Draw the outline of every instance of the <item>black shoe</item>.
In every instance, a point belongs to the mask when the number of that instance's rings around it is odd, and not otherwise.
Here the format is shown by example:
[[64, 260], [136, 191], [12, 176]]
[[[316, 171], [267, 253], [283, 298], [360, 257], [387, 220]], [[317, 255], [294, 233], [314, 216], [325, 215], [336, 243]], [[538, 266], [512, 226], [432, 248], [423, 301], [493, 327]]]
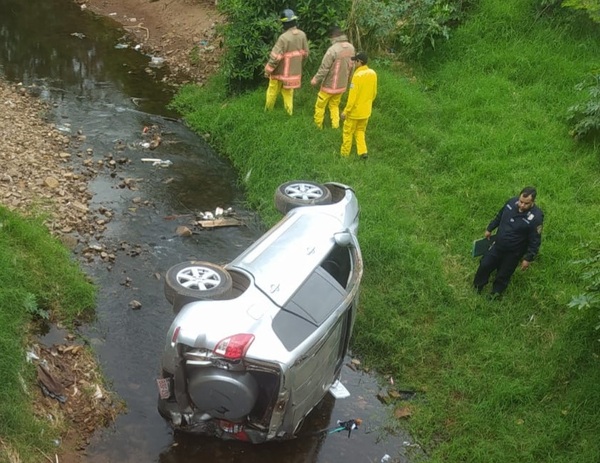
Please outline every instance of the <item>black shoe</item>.
[[363, 160], [367, 160], [368, 158], [368, 154], [362, 154], [364, 155], [360, 155], [359, 158], [359, 159]]

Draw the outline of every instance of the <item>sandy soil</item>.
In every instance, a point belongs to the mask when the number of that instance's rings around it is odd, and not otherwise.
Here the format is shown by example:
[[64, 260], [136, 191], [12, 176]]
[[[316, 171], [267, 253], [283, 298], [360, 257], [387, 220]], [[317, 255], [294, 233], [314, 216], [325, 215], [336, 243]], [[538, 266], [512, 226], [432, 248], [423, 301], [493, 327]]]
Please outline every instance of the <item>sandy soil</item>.
[[[85, 139], [85, 134], [64, 134], [40, 117], [49, 111], [45, 104], [29, 94], [27, 90], [19, 85], [8, 84], [0, 79], [0, 117], [5, 123], [0, 124], [0, 204], [23, 214], [45, 212], [50, 218], [45, 222], [50, 231], [70, 247], [78, 247], [85, 258], [86, 241], [100, 235], [110, 217], [105, 210], [91, 211], [89, 207], [90, 194], [86, 184], [97, 174], [90, 153], [77, 148]], [[132, 40], [143, 46], [143, 51], [153, 56], [163, 57], [169, 65], [170, 79], [173, 83], [193, 82], [200, 84], [217, 69], [222, 50], [216, 27], [224, 21], [216, 10], [214, 0], [75, 0], [83, 9], [112, 18], [131, 34]], [[65, 430], [56, 455], [41, 455], [40, 461], [75, 463], [83, 461], [83, 454], [91, 436], [98, 427], [109, 425], [123, 406], [105, 390], [92, 354], [77, 343], [75, 337], [67, 336], [61, 344], [53, 346], [32, 345], [31, 349], [38, 361], [38, 386], [34, 398], [36, 414], [42, 417], [50, 417]], [[11, 452], [0, 439], [0, 456]], [[56, 399], [57, 394], [66, 400], [63, 404]]]

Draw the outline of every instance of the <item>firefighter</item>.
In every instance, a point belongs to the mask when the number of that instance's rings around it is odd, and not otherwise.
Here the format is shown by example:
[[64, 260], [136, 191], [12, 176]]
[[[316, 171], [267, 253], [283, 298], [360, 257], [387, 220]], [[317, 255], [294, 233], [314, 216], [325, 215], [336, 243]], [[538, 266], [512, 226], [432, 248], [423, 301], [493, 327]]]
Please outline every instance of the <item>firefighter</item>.
[[316, 86], [320, 84], [320, 88], [315, 106], [314, 121], [319, 130], [323, 128], [323, 123], [326, 107], [329, 107], [332, 128], [339, 129], [340, 117], [339, 107], [342, 95], [346, 91], [353, 68], [352, 58], [355, 54], [354, 46], [348, 41], [347, 37], [338, 26], [333, 25], [329, 30], [329, 36], [331, 44], [324, 56], [317, 72], [311, 81], [311, 85]]
[[265, 110], [273, 110], [278, 94], [282, 93], [284, 108], [290, 116], [293, 112], [293, 93], [295, 88], [300, 88], [303, 62], [309, 52], [307, 39], [305, 33], [297, 27], [297, 17], [292, 9], [284, 9], [279, 17], [285, 31], [279, 37], [270, 54], [269, 59], [265, 67], [265, 77], [270, 78], [266, 96]]

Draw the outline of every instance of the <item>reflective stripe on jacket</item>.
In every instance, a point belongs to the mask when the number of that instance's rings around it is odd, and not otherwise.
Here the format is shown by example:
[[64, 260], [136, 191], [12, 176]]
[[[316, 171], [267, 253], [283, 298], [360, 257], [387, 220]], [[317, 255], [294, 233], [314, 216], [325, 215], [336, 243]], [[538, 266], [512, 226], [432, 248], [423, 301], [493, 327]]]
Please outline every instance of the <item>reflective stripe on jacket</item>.
[[323, 58], [319, 69], [311, 81], [315, 84], [321, 83], [321, 90], [326, 93], [331, 94], [335, 94], [344, 93], [348, 85], [353, 66], [352, 58], [355, 54], [355, 48], [348, 40], [346, 35], [341, 35], [336, 37], [332, 38], [332, 44], [327, 51]]
[[308, 43], [305, 33], [296, 27], [292, 27], [280, 35], [270, 54], [269, 59], [265, 67], [265, 72], [270, 78], [274, 79], [281, 80], [284, 88], [288, 89], [299, 88], [301, 85], [302, 67], [303, 59], [308, 56]]
[[344, 112], [347, 118], [352, 119], [366, 119], [370, 117], [372, 108], [372, 103], [375, 99], [377, 94], [377, 76], [374, 70], [370, 69], [366, 64], [357, 68], [353, 75], [350, 87], [348, 98]]

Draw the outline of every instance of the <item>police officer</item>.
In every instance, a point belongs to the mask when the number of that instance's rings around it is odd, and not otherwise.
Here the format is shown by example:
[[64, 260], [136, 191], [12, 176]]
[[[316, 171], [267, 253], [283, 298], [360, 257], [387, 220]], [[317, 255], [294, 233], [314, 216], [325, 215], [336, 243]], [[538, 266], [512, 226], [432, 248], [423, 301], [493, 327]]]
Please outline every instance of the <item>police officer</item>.
[[474, 278], [473, 285], [479, 294], [489, 280], [490, 275], [493, 271], [497, 271], [491, 294], [492, 298], [499, 298], [507, 287], [514, 272], [521, 260], [521, 270], [526, 270], [537, 254], [540, 248], [543, 223], [543, 212], [534, 204], [537, 192], [534, 187], [528, 186], [521, 191], [518, 197], [513, 197], [507, 201], [487, 227], [485, 233], [485, 238], [491, 239], [493, 229], [498, 229], [493, 243], [489, 251], [482, 258]]

